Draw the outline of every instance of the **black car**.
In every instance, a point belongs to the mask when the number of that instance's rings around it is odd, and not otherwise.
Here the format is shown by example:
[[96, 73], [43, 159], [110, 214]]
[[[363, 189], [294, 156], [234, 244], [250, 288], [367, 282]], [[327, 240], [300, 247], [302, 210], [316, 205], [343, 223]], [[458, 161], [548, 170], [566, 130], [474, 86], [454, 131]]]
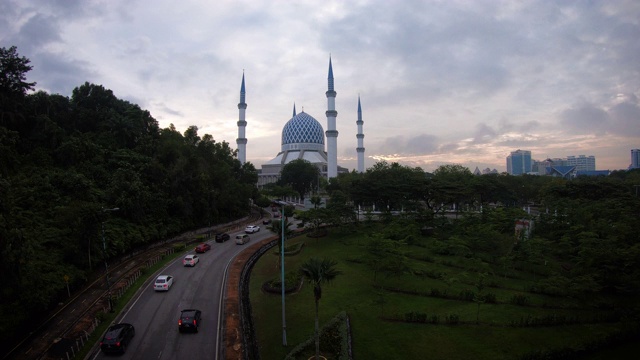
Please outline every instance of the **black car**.
[[103, 353], [107, 354], [114, 353], [124, 353], [131, 340], [135, 334], [135, 329], [133, 325], [126, 323], [120, 323], [109, 327], [102, 340], [100, 343], [100, 347]]
[[229, 234], [225, 233], [219, 233], [215, 235], [215, 241], [219, 243], [221, 243], [226, 241], [230, 239], [230, 238]]
[[178, 324], [179, 328], [179, 332], [192, 331], [197, 333], [201, 320], [201, 311], [196, 309], [186, 309], [181, 311], [180, 320], [179, 318]]
[[271, 219], [267, 218], [265, 219], [261, 222], [265, 225], [269, 225], [271, 223]]

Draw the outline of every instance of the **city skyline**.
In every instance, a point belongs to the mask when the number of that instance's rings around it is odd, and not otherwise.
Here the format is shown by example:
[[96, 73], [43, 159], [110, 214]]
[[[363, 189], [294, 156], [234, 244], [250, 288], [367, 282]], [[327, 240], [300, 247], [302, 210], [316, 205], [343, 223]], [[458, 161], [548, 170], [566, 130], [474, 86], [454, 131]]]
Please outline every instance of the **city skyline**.
[[325, 125], [327, 64], [332, 57], [336, 92], [338, 163], [352, 170], [357, 168], [357, 108], [360, 95], [364, 133], [365, 169], [382, 160], [432, 171], [442, 164], [459, 164], [465, 167], [506, 171], [505, 158], [516, 149], [527, 149], [536, 160], [582, 155], [595, 156], [597, 169], [626, 169], [630, 164], [630, 150], [640, 148], [640, 43], [640, 3], [629, 0], [583, 3], [488, 1], [362, 1], [354, 2], [216, 1], [186, 1], [176, 5], [168, 1], [83, 1], [5, 0], [0, 6], [0, 47], [17, 46], [19, 54], [30, 59], [33, 67], [26, 80], [37, 82], [36, 89], [67, 96], [86, 81], [112, 90], [117, 97], [147, 108], [163, 129], [173, 124], [180, 133], [195, 124], [200, 136], [207, 134], [236, 148], [239, 90], [243, 72], [246, 80], [246, 159], [258, 168], [280, 150], [281, 128], [290, 119], [293, 104]]

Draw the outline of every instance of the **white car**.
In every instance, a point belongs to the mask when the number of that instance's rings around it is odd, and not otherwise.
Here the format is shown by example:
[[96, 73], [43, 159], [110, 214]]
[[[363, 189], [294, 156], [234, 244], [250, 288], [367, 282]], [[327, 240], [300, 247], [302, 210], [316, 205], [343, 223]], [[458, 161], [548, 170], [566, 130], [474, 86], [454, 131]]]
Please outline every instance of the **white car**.
[[190, 266], [192, 267], [196, 265], [199, 261], [199, 257], [196, 255], [186, 255], [184, 259], [183, 260], [183, 265], [186, 266]]
[[157, 291], [168, 291], [171, 286], [173, 283], [173, 276], [169, 275], [159, 275], [156, 279], [154, 285], [154, 290]]
[[246, 232], [244, 233], [250, 234], [261, 231], [260, 230], [260, 227], [256, 225], [250, 225], [246, 227], [244, 231]]
[[246, 243], [250, 241], [250, 239], [249, 235], [245, 234], [239, 234], [235, 236], [235, 241], [237, 245], [243, 245]]

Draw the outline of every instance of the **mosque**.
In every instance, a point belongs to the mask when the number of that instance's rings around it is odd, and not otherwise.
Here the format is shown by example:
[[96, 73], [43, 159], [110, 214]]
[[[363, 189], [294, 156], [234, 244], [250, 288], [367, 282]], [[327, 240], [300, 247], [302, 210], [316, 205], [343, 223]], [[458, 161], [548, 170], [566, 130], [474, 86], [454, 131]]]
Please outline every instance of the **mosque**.
[[[263, 165], [258, 171], [258, 186], [261, 187], [267, 184], [277, 182], [280, 177], [280, 173], [284, 165], [293, 160], [300, 159], [306, 160], [317, 167], [322, 175], [328, 179], [336, 177], [338, 173], [349, 173], [348, 169], [337, 164], [337, 143], [338, 133], [336, 125], [337, 112], [335, 108], [335, 99], [337, 94], [334, 88], [334, 82], [331, 58], [329, 60], [327, 100], [327, 131], [325, 132], [320, 122], [310, 115], [304, 112], [297, 113], [294, 105], [292, 118], [283, 126], [280, 152], [272, 159]], [[246, 123], [245, 116], [247, 106], [246, 102], [245, 81], [243, 73], [240, 93], [238, 129], [238, 136], [236, 140], [239, 160], [243, 165], [246, 161], [246, 145], [248, 140], [245, 136]], [[358, 131], [356, 136], [357, 140], [357, 172], [364, 172], [364, 167], [363, 124], [360, 98], [358, 97], [357, 119], [356, 123]], [[325, 152], [325, 136], [327, 147]]]

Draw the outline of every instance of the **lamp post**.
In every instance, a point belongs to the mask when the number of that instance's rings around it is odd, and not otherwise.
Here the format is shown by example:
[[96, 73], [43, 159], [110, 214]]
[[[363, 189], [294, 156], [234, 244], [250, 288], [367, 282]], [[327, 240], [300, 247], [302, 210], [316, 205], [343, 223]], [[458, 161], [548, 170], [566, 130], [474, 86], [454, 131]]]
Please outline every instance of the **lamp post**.
[[[105, 274], [106, 279], [106, 283], [108, 292], [108, 297], [109, 311], [114, 312], [113, 307], [111, 289], [111, 287], [109, 275], [109, 271], [107, 259], [106, 244], [104, 226], [104, 220], [102, 220], [101, 223], [102, 236], [103, 248], [103, 253], [105, 268], [106, 276]], [[108, 209], [102, 208], [102, 212], [107, 212], [118, 211], [120, 208], [114, 208]]]
[[287, 346], [286, 333], [285, 303], [285, 285], [284, 254], [284, 250], [285, 246], [284, 242], [285, 238], [285, 229], [284, 212], [284, 208], [286, 203], [282, 201], [277, 201], [281, 206], [281, 253], [281, 283], [282, 305], [282, 323], [283, 331], [282, 336], [283, 346]]

